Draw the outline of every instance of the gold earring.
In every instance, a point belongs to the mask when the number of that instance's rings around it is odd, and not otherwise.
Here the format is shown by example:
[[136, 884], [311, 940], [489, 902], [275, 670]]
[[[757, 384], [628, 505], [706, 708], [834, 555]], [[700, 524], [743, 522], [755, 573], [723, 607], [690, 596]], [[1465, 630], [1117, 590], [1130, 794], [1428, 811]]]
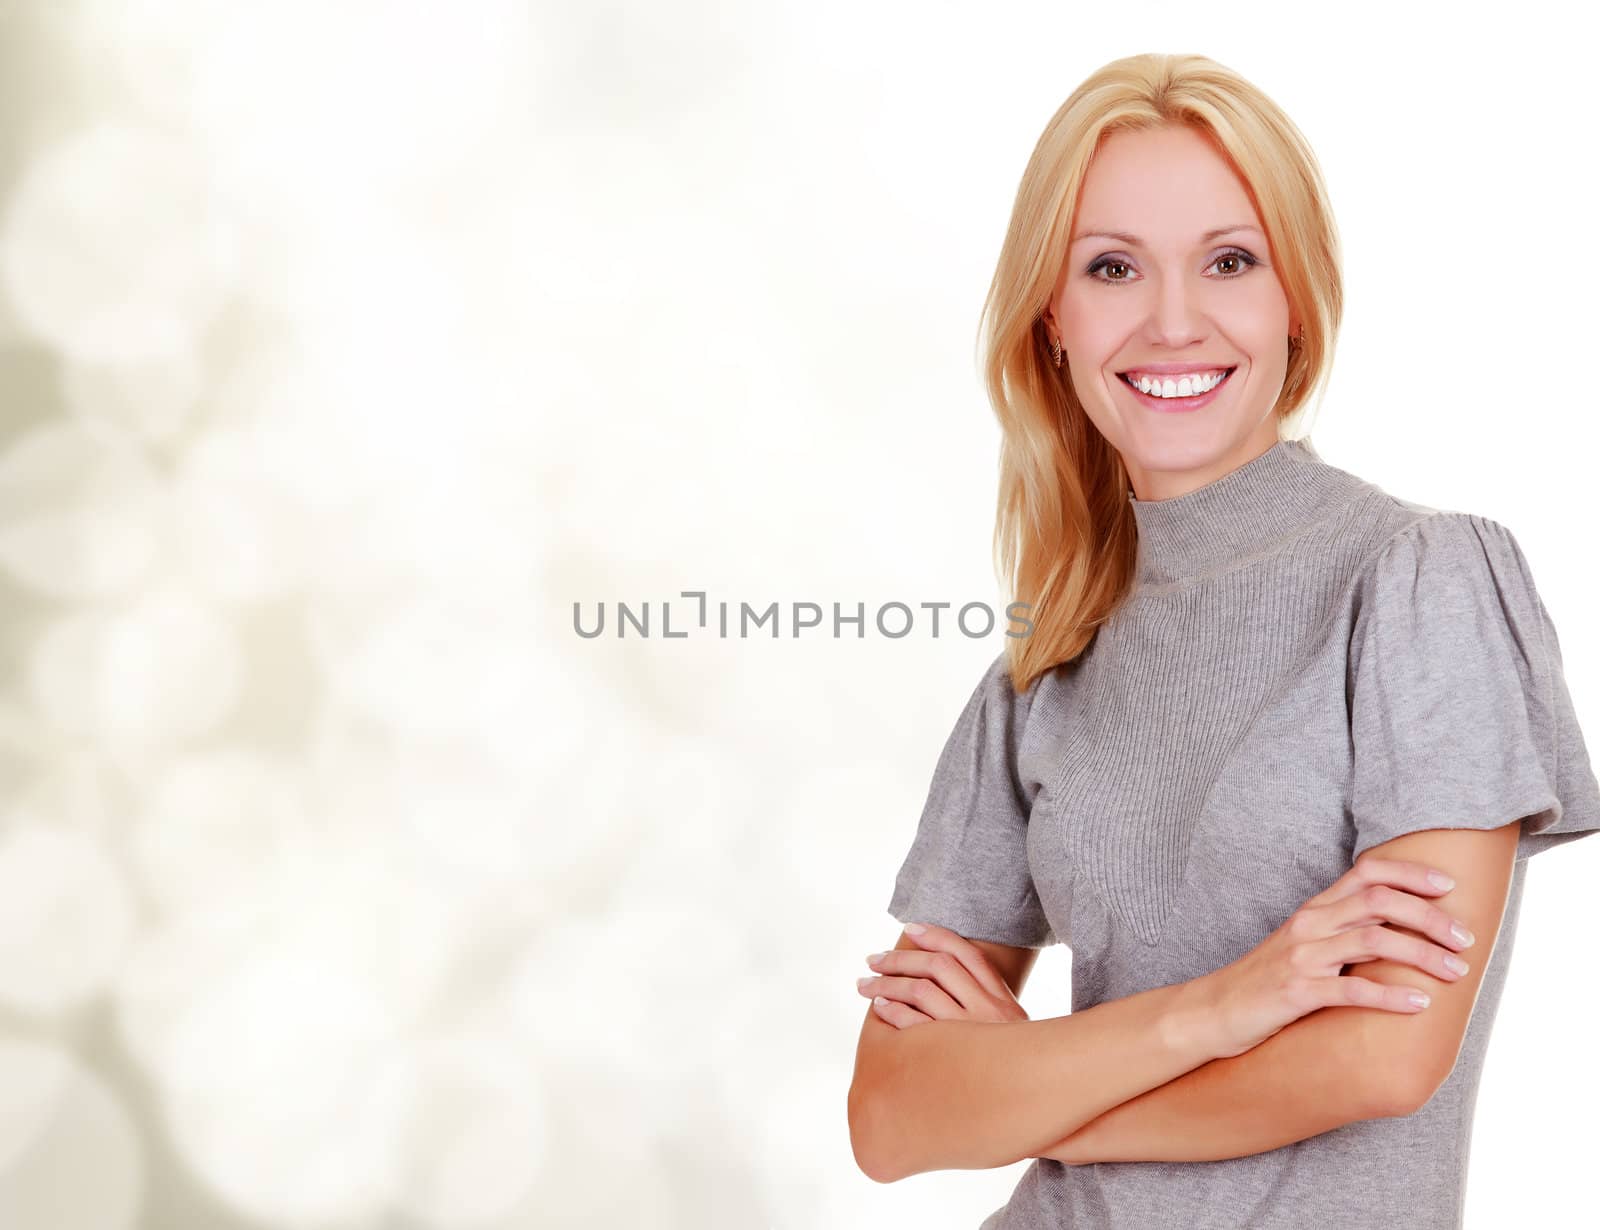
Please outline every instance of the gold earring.
[[1055, 368], [1060, 368], [1062, 365], [1062, 350], [1059, 338], [1052, 340], [1052, 356]]

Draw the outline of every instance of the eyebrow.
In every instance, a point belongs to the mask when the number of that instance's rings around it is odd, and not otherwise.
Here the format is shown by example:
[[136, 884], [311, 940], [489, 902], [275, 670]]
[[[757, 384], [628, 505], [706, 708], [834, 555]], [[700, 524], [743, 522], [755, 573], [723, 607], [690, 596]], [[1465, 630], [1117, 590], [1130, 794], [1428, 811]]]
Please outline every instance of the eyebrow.
[[[1103, 230], [1083, 232], [1069, 242], [1074, 245], [1085, 239], [1092, 238], [1110, 239], [1136, 247], [1143, 246], [1143, 241], [1136, 236], [1125, 232]], [[1260, 229], [1251, 224], [1223, 226], [1206, 232], [1200, 237], [1200, 243], [1206, 243], [1226, 234], [1243, 231], [1251, 231], [1262, 235]]]

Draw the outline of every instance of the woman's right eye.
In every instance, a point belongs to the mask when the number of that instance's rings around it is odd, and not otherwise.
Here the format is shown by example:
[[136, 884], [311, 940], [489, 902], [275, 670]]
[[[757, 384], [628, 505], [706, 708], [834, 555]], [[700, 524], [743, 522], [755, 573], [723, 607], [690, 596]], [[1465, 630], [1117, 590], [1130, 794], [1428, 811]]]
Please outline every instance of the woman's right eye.
[[1129, 268], [1128, 263], [1113, 257], [1101, 257], [1089, 266], [1086, 272], [1092, 279], [1107, 282], [1120, 282], [1128, 280], [1126, 276], [1108, 277], [1097, 277], [1099, 270], [1110, 267], [1117, 267], [1125, 270]]

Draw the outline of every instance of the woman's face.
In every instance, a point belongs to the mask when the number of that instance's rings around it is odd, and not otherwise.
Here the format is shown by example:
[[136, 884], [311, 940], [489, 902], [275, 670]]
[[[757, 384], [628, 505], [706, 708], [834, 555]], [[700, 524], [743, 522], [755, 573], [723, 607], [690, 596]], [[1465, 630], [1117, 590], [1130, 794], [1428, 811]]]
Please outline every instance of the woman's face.
[[[1277, 443], [1277, 423], [1271, 412], [1286, 377], [1289, 335], [1298, 327], [1270, 259], [1266, 238], [1244, 186], [1205, 136], [1190, 128], [1171, 127], [1140, 132], [1119, 132], [1106, 139], [1090, 165], [1080, 197], [1066, 261], [1045, 318], [1051, 337], [1059, 338], [1073, 387], [1094, 424], [1121, 455], [1138, 499], [1163, 499], [1181, 495], [1223, 475]], [[1174, 368], [1202, 372], [1233, 370], [1213, 392], [1197, 386], [1202, 399], [1160, 399], [1134, 391], [1122, 374], [1143, 372], [1177, 383]]]

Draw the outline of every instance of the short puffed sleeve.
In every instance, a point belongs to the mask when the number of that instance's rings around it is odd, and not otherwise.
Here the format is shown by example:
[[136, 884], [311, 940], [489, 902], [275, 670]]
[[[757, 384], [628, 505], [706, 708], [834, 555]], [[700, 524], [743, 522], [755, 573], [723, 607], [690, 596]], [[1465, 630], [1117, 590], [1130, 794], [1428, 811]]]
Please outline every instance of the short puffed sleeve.
[[966, 937], [1025, 947], [1046, 947], [1056, 942], [1031, 877], [1027, 848], [1029, 818], [1037, 786], [1025, 785], [1018, 773], [1018, 754], [1034, 689], [1018, 696], [1012, 686], [1006, 655], [1002, 652], [986, 671], [959, 716], [941, 752], [910, 849], [898, 873], [887, 911], [900, 922], [925, 922], [947, 927]]
[[1355, 838], [1352, 858], [1402, 833], [1433, 828], [1491, 829], [1523, 819], [1516, 858], [1522, 859], [1600, 829], [1600, 793], [1565, 679], [1559, 641], [1522, 551], [1509, 530], [1492, 520], [1466, 512], [1432, 511], [1385, 542], [1358, 581], [1347, 678], [1353, 755], [1351, 810]]

